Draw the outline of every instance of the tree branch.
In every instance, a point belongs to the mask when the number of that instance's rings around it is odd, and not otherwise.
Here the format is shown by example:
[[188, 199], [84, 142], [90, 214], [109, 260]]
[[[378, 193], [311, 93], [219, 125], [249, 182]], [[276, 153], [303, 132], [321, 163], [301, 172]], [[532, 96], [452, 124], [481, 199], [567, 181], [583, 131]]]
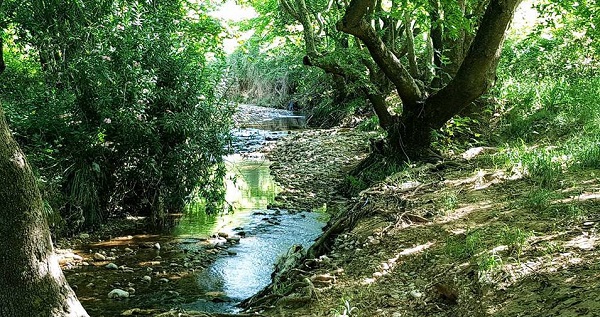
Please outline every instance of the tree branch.
[[365, 44], [374, 60], [385, 74], [394, 84], [402, 101], [404, 106], [413, 106], [420, 103], [422, 98], [422, 94], [414, 79], [394, 54], [385, 44], [373, 28], [364, 18], [368, 8], [374, 4], [373, 0], [352, 0], [343, 18], [336, 25], [337, 29], [357, 37]]
[[[5, 71], [6, 67], [3, 54], [3, 41], [2, 34], [0, 31], [0, 74], [1, 74]], [[1, 5], [1, 0], [0, 3]]]
[[393, 123], [393, 117], [388, 110], [387, 103], [384, 96], [380, 94], [366, 92], [367, 97], [373, 106], [373, 108], [379, 120], [380, 126], [385, 130], [389, 129]]
[[430, 12], [431, 21], [430, 36], [433, 48], [433, 63], [435, 71], [434, 72], [434, 78], [431, 84], [433, 88], [438, 88], [442, 85], [441, 73], [442, 65], [443, 39], [443, 33], [441, 20], [440, 15], [439, 0], [430, 0], [431, 9]]
[[516, 9], [521, 0], [492, 0], [487, 8], [472, 44], [456, 75], [449, 84], [427, 100], [425, 104], [425, 116], [430, 117], [425, 121], [430, 122], [432, 128], [439, 128], [448, 120], [458, 113], [488, 90], [496, 80], [496, 69], [507, 29], [510, 25]]
[[410, 11], [406, 10], [404, 17], [405, 22], [406, 26], [405, 30], [408, 52], [408, 57], [410, 73], [413, 78], [418, 77], [418, 69], [415, 51], [414, 44], [414, 39], [413, 30], [411, 26], [412, 22], [410, 16]]

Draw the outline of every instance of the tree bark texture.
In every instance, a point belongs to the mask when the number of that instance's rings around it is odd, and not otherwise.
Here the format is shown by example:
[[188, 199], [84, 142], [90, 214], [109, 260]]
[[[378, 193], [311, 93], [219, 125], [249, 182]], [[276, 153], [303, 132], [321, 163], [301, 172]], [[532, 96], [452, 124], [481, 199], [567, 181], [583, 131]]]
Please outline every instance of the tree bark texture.
[[450, 83], [437, 93], [426, 100], [423, 114], [432, 129], [441, 128], [444, 124], [487, 91], [494, 83], [496, 79], [496, 70], [506, 33], [512, 21], [515, 11], [521, 0], [491, 0], [486, 10], [472, 44], [457, 73]]
[[[403, 111], [400, 117], [395, 117], [392, 125], [386, 117], [388, 139], [393, 153], [403, 154], [409, 157], [418, 155], [425, 148], [430, 147], [430, 134], [432, 130], [441, 128], [445, 123], [488, 90], [496, 79], [496, 69], [506, 32], [512, 20], [515, 11], [521, 0], [491, 0], [482, 18], [469, 50], [456, 74], [448, 84], [431, 97], [425, 99], [418, 87], [414, 78], [386, 46], [366, 19], [365, 14], [374, 4], [374, 0], [352, 0], [344, 16], [337, 24], [338, 30], [351, 34], [362, 40], [369, 50], [373, 59], [395, 86], [403, 103]], [[437, 30], [433, 34], [438, 37]]]
[[385, 44], [376, 32], [369, 22], [367, 22], [364, 16], [368, 9], [374, 5], [374, 0], [353, 0], [347, 10], [343, 18], [337, 24], [337, 29], [357, 37], [364, 43], [374, 60], [392, 83], [394, 84], [403, 103], [412, 105], [420, 103], [422, 97], [422, 93], [411, 75], [396, 56]]
[[83, 317], [88, 315], [69, 286], [62, 272], [52, 246], [49, 229], [43, 209], [43, 203], [34, 176], [24, 154], [14, 140], [8, 128], [3, 112], [0, 106], [0, 238], [0, 268], [4, 271], [0, 275], [0, 317], [29, 317], [33, 316], [54, 317]]

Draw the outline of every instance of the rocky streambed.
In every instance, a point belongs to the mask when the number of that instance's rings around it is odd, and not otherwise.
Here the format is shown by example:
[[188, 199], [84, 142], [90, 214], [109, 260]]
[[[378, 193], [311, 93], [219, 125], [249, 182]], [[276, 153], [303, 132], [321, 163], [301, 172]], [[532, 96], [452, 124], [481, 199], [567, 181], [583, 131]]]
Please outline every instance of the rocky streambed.
[[96, 317], [126, 315], [157, 315], [172, 310], [213, 312], [217, 314], [235, 313], [237, 303], [257, 292], [269, 283], [274, 265], [278, 258], [294, 245], [308, 246], [318, 237], [327, 218], [324, 214], [300, 212], [289, 213], [286, 209], [272, 208], [276, 196], [281, 190], [270, 174], [270, 161], [263, 156], [263, 151], [274, 145], [276, 141], [290, 134], [282, 122], [291, 122], [296, 129], [304, 121], [293, 113], [243, 105], [235, 119], [238, 124], [231, 147], [233, 154], [225, 158], [228, 168], [227, 202], [233, 207], [233, 213], [211, 216], [192, 211], [181, 216], [172, 231], [159, 234], [150, 234], [139, 228], [128, 234], [113, 237], [109, 234], [93, 235], [83, 234], [62, 244], [65, 248], [59, 250], [60, 262], [67, 278], [90, 315]]

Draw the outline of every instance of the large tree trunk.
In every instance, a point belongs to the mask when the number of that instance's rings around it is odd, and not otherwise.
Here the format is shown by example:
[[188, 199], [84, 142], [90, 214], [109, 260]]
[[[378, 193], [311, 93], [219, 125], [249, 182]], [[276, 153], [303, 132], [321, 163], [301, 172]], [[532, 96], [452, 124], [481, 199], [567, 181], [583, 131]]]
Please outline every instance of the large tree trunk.
[[43, 210], [43, 203], [32, 171], [24, 155], [10, 133], [3, 112], [0, 106], [0, 179], [2, 183], [0, 187], [0, 236], [3, 240], [0, 244], [0, 267], [3, 271], [0, 277], [0, 317], [28, 317], [32, 316], [55, 317], [82, 317], [88, 315], [69, 286], [62, 272], [52, 246], [49, 228]]
[[374, 4], [374, 0], [352, 0], [344, 16], [336, 25], [339, 30], [354, 35], [362, 40], [369, 50], [374, 60], [396, 87], [403, 104], [403, 111], [400, 117], [393, 118], [393, 123], [382, 127], [387, 130], [391, 153], [405, 156], [409, 158], [421, 156], [424, 151], [430, 147], [431, 131], [439, 128], [487, 91], [495, 81], [496, 69], [506, 32], [512, 20], [515, 11], [521, 0], [491, 0], [486, 10], [470, 48], [455, 76], [448, 84], [434, 95], [424, 100], [413, 78], [400, 62], [385, 45], [377, 35], [371, 24], [366, 19], [366, 13]]

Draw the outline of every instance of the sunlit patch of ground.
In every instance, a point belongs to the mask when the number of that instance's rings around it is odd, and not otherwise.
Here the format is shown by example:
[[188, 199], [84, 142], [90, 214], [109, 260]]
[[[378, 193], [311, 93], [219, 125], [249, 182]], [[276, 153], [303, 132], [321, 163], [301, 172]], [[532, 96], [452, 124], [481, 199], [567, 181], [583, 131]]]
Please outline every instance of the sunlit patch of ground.
[[310, 276], [335, 275], [334, 283], [317, 285], [316, 301], [300, 307], [282, 307], [264, 312], [271, 316], [578, 316], [600, 316], [600, 259], [598, 229], [600, 225], [600, 196], [599, 183], [594, 172], [565, 172], [559, 186], [551, 190], [542, 190], [536, 187], [521, 172], [500, 170], [476, 159], [469, 161], [458, 161], [433, 168], [424, 173], [422, 169], [408, 177], [394, 177], [363, 192], [359, 201], [367, 211], [354, 229], [337, 237], [332, 251], [327, 253], [316, 268], [305, 273]]

